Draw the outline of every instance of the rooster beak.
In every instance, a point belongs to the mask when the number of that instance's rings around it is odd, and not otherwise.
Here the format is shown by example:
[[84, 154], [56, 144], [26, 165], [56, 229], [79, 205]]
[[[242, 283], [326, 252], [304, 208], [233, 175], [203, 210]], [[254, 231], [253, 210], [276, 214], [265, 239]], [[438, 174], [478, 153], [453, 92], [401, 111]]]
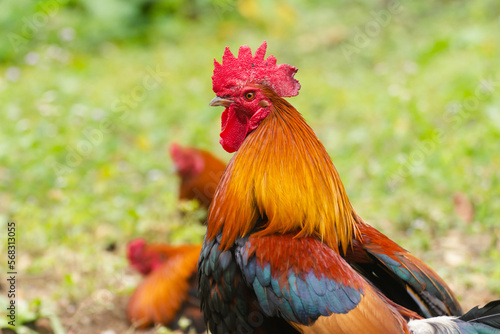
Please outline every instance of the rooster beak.
[[220, 106], [229, 107], [230, 104], [234, 102], [234, 101], [227, 99], [221, 98], [217, 96], [211, 100], [209, 104], [209, 106]]

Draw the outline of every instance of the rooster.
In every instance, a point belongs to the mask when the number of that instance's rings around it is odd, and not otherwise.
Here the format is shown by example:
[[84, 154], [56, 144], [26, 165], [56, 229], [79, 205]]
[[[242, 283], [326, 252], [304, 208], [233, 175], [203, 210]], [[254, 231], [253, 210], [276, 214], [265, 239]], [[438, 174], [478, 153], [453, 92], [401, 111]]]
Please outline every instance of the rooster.
[[[130, 321], [139, 328], [145, 328], [154, 324], [163, 324], [172, 329], [183, 329], [188, 330], [192, 328], [198, 333], [203, 332], [205, 328], [200, 308], [196, 282], [196, 265], [200, 253], [201, 245], [191, 245], [173, 246], [162, 244], [148, 244], [142, 239], [137, 239], [128, 243], [127, 254], [131, 266], [146, 277], [133, 293], [127, 308], [127, 314]], [[189, 319], [191, 323], [184, 327], [179, 321], [183, 317]]]
[[278, 65], [273, 55], [265, 59], [266, 42], [252, 55], [249, 46], [241, 46], [237, 59], [227, 47], [221, 64], [215, 61], [213, 88], [216, 95], [209, 105], [224, 107], [220, 143], [228, 153], [236, 152], [223, 174], [208, 214], [206, 235], [198, 264], [199, 287], [202, 311], [211, 333], [253, 333], [427, 333], [470, 333], [500, 333], [493, 326], [499, 327], [500, 302], [492, 302], [482, 309], [475, 309], [459, 318], [449, 316], [461, 314], [460, 306], [448, 286], [426, 265], [366, 223], [354, 211], [338, 174], [324, 147], [296, 109], [283, 98], [297, 95], [301, 85], [293, 78], [297, 70], [286, 64]]
[[174, 143], [170, 147], [170, 154], [175, 166], [177, 173], [181, 179], [179, 198], [183, 200], [196, 200], [204, 207], [208, 209], [216, 188], [225, 169], [226, 164], [214, 156], [210, 153], [206, 151], [191, 147], [183, 148]]
[[[460, 311], [458, 304], [451, 294], [447, 292], [446, 286], [434, 272], [418, 259], [414, 257], [375, 229], [358, 219], [356, 223], [363, 234], [363, 239], [353, 239], [353, 245], [355, 249], [349, 249], [349, 253], [344, 255], [351, 265], [364, 271], [366, 275], [372, 275], [372, 279], [386, 275], [385, 270], [386, 265], [383, 261], [383, 256], [377, 256], [381, 251], [376, 248], [392, 249], [393, 254], [400, 257], [399, 262], [407, 262], [414, 272], [421, 272], [420, 277], [432, 276], [434, 281], [445, 288], [443, 293], [438, 290], [434, 291], [439, 300], [445, 300], [445, 304], [438, 301], [433, 304], [433, 299], [425, 296], [416, 299], [428, 298], [428, 301], [414, 301], [409, 295], [406, 284], [401, 284], [397, 286], [392, 285], [392, 281], [386, 277], [381, 279], [379, 287], [386, 295], [390, 295], [392, 300], [403, 306], [416, 310], [423, 316], [428, 317], [445, 314], [459, 315]], [[218, 182], [227, 166], [210, 153], [194, 148], [182, 148], [173, 143], [170, 148], [171, 154], [179, 174], [183, 179], [180, 189], [181, 199], [196, 199], [194, 195], [201, 192], [193, 191], [191, 186], [194, 182], [199, 185], [197, 189], [206, 189], [203, 199], [211, 203], [216, 187], [212, 184]], [[426, 294], [426, 289], [432, 289], [434, 282], [425, 279], [420, 283], [416, 284], [421, 294]], [[193, 178], [193, 169], [210, 176], [210, 181], [206, 182], [206, 178]], [[369, 270], [378, 272], [372, 274]], [[419, 308], [419, 304], [425, 306]]]

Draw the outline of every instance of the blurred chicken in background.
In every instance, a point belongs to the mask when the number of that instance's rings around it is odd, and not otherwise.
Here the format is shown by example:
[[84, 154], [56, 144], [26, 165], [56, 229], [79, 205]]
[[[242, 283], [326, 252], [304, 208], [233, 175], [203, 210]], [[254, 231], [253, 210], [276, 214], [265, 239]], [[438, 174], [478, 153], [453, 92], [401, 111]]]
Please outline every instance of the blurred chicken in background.
[[[196, 276], [197, 261], [200, 253], [201, 245], [187, 245], [175, 246], [164, 244], [146, 244], [145, 239], [135, 239], [127, 245], [127, 255], [130, 265], [146, 277], [133, 293], [127, 308], [128, 319], [138, 328], [145, 328], [152, 325], [161, 324], [173, 330], [182, 330], [186, 332], [193, 329], [199, 333], [205, 330], [197, 291]], [[190, 321], [183, 321], [184, 318]]]
[[204, 207], [208, 209], [220, 179], [227, 165], [209, 152], [192, 147], [182, 147], [175, 143], [170, 145], [170, 154], [174, 164], [176, 172], [181, 179], [179, 194], [179, 199], [184, 200], [196, 200]]

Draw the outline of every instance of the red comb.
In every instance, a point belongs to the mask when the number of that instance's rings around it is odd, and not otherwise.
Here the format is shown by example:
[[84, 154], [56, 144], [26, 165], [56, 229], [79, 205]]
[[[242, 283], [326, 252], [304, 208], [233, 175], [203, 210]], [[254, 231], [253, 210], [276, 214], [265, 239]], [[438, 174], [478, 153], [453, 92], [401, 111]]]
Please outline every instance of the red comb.
[[171, 157], [174, 162], [177, 162], [181, 153], [183, 150], [181, 146], [174, 142], [174, 143], [171, 144], [169, 148], [169, 152]]
[[231, 51], [226, 47], [223, 57], [222, 65], [214, 59], [214, 75], [212, 76], [213, 84], [213, 90], [217, 95], [221, 95], [224, 90], [232, 90], [240, 87], [248, 83], [254, 83], [266, 85], [273, 89], [279, 96], [284, 97], [297, 96], [300, 88], [299, 82], [293, 78], [297, 70], [295, 67], [285, 64], [276, 65], [277, 59], [271, 55], [264, 60], [267, 44], [264, 40], [262, 45], [257, 49], [253, 57], [250, 49], [246, 44], [239, 48], [238, 58], [235, 58]]

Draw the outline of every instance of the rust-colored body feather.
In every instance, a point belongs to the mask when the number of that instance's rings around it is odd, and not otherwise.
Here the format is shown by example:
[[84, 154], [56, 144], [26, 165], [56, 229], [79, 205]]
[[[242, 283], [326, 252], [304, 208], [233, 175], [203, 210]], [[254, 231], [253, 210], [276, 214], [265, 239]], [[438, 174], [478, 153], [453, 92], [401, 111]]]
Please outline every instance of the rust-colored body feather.
[[[317, 237], [337, 252], [339, 245], [345, 250], [354, 236], [358, 234], [353, 210], [337, 171], [324, 147], [296, 109], [265, 86], [261, 88], [272, 103], [273, 107], [268, 117], [264, 119], [257, 129], [248, 135], [240, 149], [230, 162], [217, 190], [209, 214], [207, 236], [212, 239], [223, 230], [221, 246], [225, 249], [229, 248], [237, 238], [247, 235], [256, 228], [262, 228], [254, 236], [289, 233], [298, 231], [297, 236], [310, 236]], [[256, 226], [259, 221], [262, 226]]]
[[359, 305], [353, 310], [344, 314], [333, 314], [327, 317], [320, 317], [314, 324], [307, 326], [299, 324], [292, 324], [298, 329], [300, 333], [307, 334], [342, 333], [389, 334], [395, 333], [408, 334], [409, 330], [404, 319], [400, 316], [401, 309], [395, 308], [395, 304], [388, 304], [386, 300], [375, 291], [371, 286], [367, 286], [364, 297]]

